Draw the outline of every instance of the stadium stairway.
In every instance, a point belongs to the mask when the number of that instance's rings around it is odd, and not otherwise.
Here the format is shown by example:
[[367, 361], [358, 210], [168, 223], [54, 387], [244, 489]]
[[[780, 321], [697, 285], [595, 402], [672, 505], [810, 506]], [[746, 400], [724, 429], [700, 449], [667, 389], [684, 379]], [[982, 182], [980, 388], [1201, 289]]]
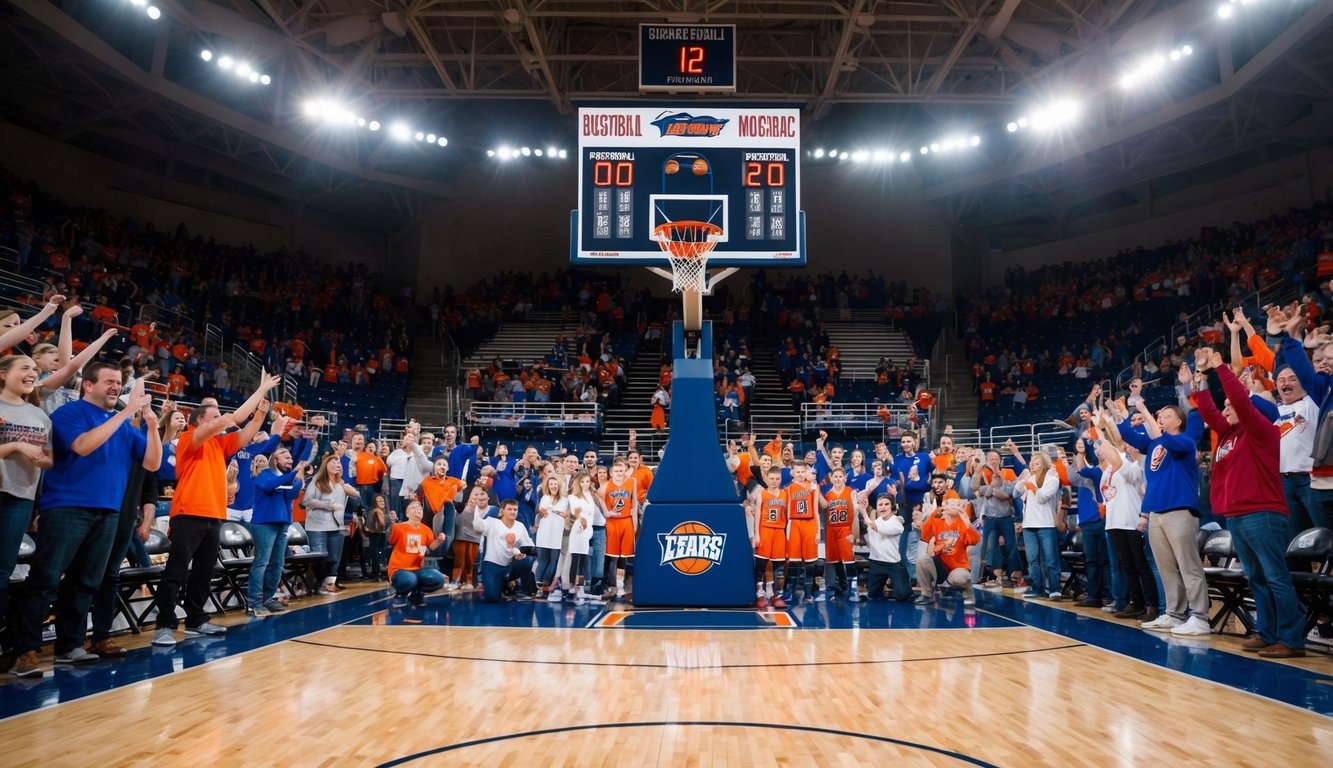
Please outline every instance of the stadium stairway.
[[448, 392], [450, 387], [458, 386], [457, 374], [451, 362], [442, 361], [443, 342], [421, 334], [415, 341], [411, 362], [412, 373], [407, 392], [405, 414], [425, 425], [443, 425], [453, 418], [457, 418], [456, 414], [450, 414]]
[[800, 415], [792, 408], [791, 395], [782, 385], [777, 365], [777, 349], [773, 341], [767, 338], [756, 338], [751, 345], [753, 372], [756, 378], [754, 397], [749, 404], [750, 427], [756, 434], [760, 448], [780, 430], [790, 439], [798, 439], [800, 431]]
[[950, 425], [959, 430], [972, 430], [978, 427], [978, 398], [973, 390], [971, 369], [967, 361], [967, 353], [964, 343], [958, 339], [950, 339], [945, 345], [943, 354], [932, 361], [932, 368], [936, 375], [932, 383], [932, 387], [943, 391], [942, 425]]
[[665, 444], [666, 435], [653, 435], [650, 425], [652, 408], [651, 399], [656, 390], [660, 367], [668, 343], [663, 340], [641, 340], [637, 357], [629, 366], [626, 385], [618, 404], [608, 407], [603, 418], [603, 433], [598, 448], [599, 454], [608, 457], [624, 453], [628, 446], [629, 430], [634, 429], [638, 432], [638, 448], [644, 453], [653, 455], [651, 460], [655, 463], [657, 449]]
[[912, 342], [907, 333], [885, 324], [883, 314], [875, 310], [851, 310], [851, 320], [829, 319], [837, 314], [837, 310], [825, 310], [824, 326], [832, 345], [839, 347], [843, 368], [842, 378], [846, 379], [871, 380], [875, 379], [875, 369], [881, 357], [887, 357], [900, 367], [914, 354]]

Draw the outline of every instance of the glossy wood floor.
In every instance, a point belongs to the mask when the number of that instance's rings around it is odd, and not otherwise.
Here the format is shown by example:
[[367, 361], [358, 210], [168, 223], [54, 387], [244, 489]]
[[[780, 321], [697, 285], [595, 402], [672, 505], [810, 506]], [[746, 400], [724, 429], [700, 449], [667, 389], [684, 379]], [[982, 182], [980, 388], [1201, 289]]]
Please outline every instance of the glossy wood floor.
[[1034, 629], [659, 631], [372, 625], [345, 625], [0, 722], [5, 766], [115, 765], [194, 766], [349, 766], [395, 764], [418, 766], [885, 766], [890, 765], [1315, 766], [1333, 754], [1333, 719], [1138, 661]]

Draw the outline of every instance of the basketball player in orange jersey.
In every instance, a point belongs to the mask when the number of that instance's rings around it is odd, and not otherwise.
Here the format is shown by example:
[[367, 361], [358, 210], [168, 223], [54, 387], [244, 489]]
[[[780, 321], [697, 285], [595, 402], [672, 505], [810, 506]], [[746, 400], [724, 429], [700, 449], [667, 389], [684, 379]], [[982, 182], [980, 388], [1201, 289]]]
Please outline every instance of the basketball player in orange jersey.
[[616, 458], [612, 463], [609, 480], [600, 491], [605, 510], [607, 543], [606, 548], [606, 573], [616, 573], [616, 599], [628, 599], [626, 580], [632, 573], [635, 539], [635, 522], [637, 518], [639, 503], [636, 479], [629, 476], [629, 464], [624, 458]]
[[[837, 466], [830, 473], [831, 487], [818, 498], [819, 507], [826, 512], [825, 539], [825, 564], [833, 566], [838, 584], [834, 597], [849, 597], [853, 601], [859, 600], [859, 596], [855, 578], [851, 579], [849, 595], [848, 567], [854, 564], [853, 543], [859, 519], [855, 513], [856, 503], [853, 490], [846, 484], [846, 470]], [[824, 600], [825, 596], [822, 590], [816, 597], [816, 601]]]
[[[812, 470], [805, 464], [794, 464], [791, 469], [792, 481], [785, 490], [788, 502], [787, 514], [789, 523], [786, 545], [786, 553], [789, 564], [788, 576], [782, 595], [783, 601], [790, 602], [795, 599], [795, 587], [799, 585], [807, 597], [813, 596], [810, 590], [819, 571], [818, 564], [818, 541], [819, 525], [816, 515], [818, 504], [818, 491], [811, 481]], [[808, 575], [810, 588], [805, 587]]]
[[[786, 536], [788, 502], [785, 490], [781, 489], [781, 468], [770, 466], [764, 474], [767, 486], [756, 486], [751, 495], [751, 501], [758, 519], [755, 534], [755, 557], [754, 570], [757, 583], [757, 603], [760, 610], [770, 607], [781, 609], [788, 607], [782, 597], [774, 594], [774, 584], [781, 584], [783, 569], [787, 557]], [[773, 581], [765, 583], [765, 572], [770, 562], [773, 568]]]

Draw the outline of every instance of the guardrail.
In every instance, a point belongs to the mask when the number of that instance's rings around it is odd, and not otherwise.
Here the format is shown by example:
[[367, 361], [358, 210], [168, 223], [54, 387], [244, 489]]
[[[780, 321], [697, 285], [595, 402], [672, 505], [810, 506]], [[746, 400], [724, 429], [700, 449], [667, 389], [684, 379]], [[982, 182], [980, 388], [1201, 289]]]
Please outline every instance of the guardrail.
[[865, 432], [879, 435], [881, 440], [896, 439], [903, 432], [913, 428], [906, 404], [852, 403], [804, 403], [801, 412], [801, 427], [804, 434], [818, 431]]
[[554, 402], [550, 403], [525, 402], [521, 403], [490, 403], [475, 401], [468, 407], [464, 420], [467, 424], [478, 429], [521, 430], [559, 429], [566, 432], [577, 431], [594, 434], [600, 433], [602, 426], [602, 414], [599, 404]]
[[203, 342], [203, 348], [202, 352], [205, 357], [215, 360], [220, 360], [224, 351], [224, 338], [222, 329], [218, 326], [211, 324], [205, 324]]
[[258, 386], [264, 370], [261, 360], [255, 355], [239, 344], [233, 344], [230, 353], [229, 365], [233, 388], [243, 392], [252, 391]]

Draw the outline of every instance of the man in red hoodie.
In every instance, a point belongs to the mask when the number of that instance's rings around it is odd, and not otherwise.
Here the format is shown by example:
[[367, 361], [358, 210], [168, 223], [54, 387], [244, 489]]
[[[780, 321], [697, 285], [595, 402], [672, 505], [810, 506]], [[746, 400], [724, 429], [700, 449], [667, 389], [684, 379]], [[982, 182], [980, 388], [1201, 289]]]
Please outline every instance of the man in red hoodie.
[[1305, 656], [1304, 616], [1295, 592], [1285, 558], [1288, 509], [1279, 471], [1280, 435], [1278, 428], [1251, 402], [1248, 389], [1214, 351], [1203, 347], [1196, 354], [1196, 372], [1205, 373], [1212, 391], [1219, 386], [1226, 396], [1225, 406], [1220, 412], [1207, 389], [1191, 397], [1201, 416], [1218, 437], [1209, 492], [1214, 512], [1224, 517], [1256, 604], [1256, 635], [1241, 646], [1266, 658], [1292, 658]]

